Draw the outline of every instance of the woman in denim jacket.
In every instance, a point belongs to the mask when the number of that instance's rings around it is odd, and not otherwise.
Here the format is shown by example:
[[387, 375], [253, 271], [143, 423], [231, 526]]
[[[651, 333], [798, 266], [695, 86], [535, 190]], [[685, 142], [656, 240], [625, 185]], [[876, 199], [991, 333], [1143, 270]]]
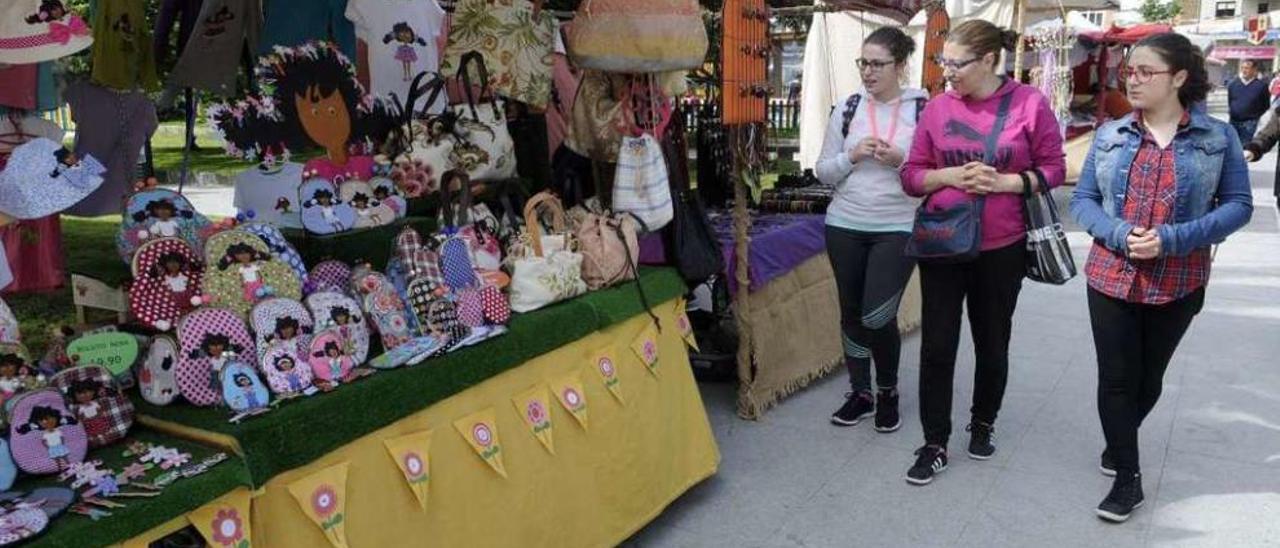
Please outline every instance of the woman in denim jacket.
[[1086, 267], [1089, 307], [1099, 372], [1098, 408], [1107, 445], [1100, 461], [1103, 474], [1116, 476], [1111, 490], [1096, 511], [1102, 519], [1123, 522], [1143, 501], [1138, 450], [1138, 428], [1160, 397], [1163, 374], [1181, 338], [1202, 306], [1210, 268], [1210, 247], [1248, 223], [1253, 207], [1247, 168], [1236, 132], [1227, 124], [1189, 107], [1204, 99], [1210, 87], [1202, 53], [1183, 36], [1171, 33], [1152, 36], [1136, 45], [1122, 73], [1135, 113], [1100, 128], [1087, 158], [1071, 204], [1072, 215], [1095, 239]]

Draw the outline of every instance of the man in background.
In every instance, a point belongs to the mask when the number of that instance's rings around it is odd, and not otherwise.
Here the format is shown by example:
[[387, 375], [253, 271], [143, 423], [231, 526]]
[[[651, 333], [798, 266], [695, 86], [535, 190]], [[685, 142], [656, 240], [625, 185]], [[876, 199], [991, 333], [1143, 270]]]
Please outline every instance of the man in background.
[[1268, 83], [1259, 78], [1256, 63], [1251, 60], [1242, 60], [1240, 67], [1239, 77], [1231, 80], [1228, 85], [1229, 113], [1231, 125], [1236, 129], [1241, 143], [1249, 143], [1253, 138], [1260, 118], [1269, 109], [1271, 97]]

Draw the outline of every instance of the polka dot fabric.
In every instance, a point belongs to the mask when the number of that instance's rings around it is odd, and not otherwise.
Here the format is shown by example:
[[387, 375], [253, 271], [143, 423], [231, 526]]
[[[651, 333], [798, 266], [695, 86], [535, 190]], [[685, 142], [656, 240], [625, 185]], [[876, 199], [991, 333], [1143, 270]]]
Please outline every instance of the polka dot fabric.
[[457, 291], [476, 286], [478, 282], [470, 258], [470, 251], [465, 241], [458, 237], [450, 237], [443, 245], [441, 251], [441, 267], [443, 271], [445, 282], [452, 290]]
[[[351, 355], [357, 363], [364, 363], [368, 356], [369, 344], [369, 331], [361, 306], [349, 296], [336, 292], [323, 292], [313, 294], [307, 298], [305, 302], [315, 321], [316, 331], [334, 329], [341, 333], [349, 343], [352, 349]], [[348, 323], [344, 325], [337, 325], [335, 318], [345, 311], [348, 316]]]
[[[263, 358], [271, 346], [288, 346], [295, 352], [304, 351], [308, 346], [314, 328], [311, 314], [301, 302], [293, 299], [279, 298], [269, 298], [256, 304], [250, 314], [250, 326], [255, 335], [255, 342], [258, 352], [255, 358]], [[275, 331], [277, 321], [283, 318], [291, 318], [298, 321], [299, 327], [293, 339], [287, 342], [276, 340]]]
[[[245, 319], [256, 302], [270, 296], [297, 299], [301, 299], [301, 284], [297, 275], [291, 268], [270, 255], [268, 247], [260, 238], [244, 230], [234, 229], [216, 234], [209, 239], [205, 248], [206, 270], [204, 290], [206, 294], [213, 297], [215, 306], [231, 309]], [[264, 289], [269, 288], [271, 293], [250, 298], [246, 294], [245, 283], [236, 264], [227, 264], [225, 270], [219, 262], [226, 256], [228, 248], [238, 244], [248, 245], [257, 252], [267, 256], [266, 260], [256, 260], [258, 278]]]
[[22, 394], [7, 402], [10, 432], [10, 447], [14, 461], [22, 471], [35, 475], [55, 474], [60, 470], [59, 464], [50, 455], [49, 449], [44, 442], [45, 431], [31, 424], [33, 410], [37, 407], [50, 408], [59, 413], [60, 424], [55, 430], [62, 435], [62, 448], [67, 452], [61, 457], [68, 463], [78, 463], [83, 461], [88, 449], [88, 439], [84, 428], [77, 420], [75, 424], [66, 423], [75, 416], [67, 407], [62, 393], [56, 389], [48, 388]]
[[255, 222], [240, 225], [241, 229], [257, 236], [268, 246], [272, 255], [278, 260], [289, 266], [295, 273], [303, 284], [307, 283], [308, 275], [307, 268], [301, 256], [276, 227], [266, 223]]
[[199, 406], [210, 406], [219, 402], [221, 397], [213, 383], [212, 362], [201, 350], [201, 343], [208, 334], [219, 334], [227, 336], [233, 345], [241, 348], [241, 355], [256, 356], [254, 343], [244, 322], [236, 312], [222, 308], [203, 308], [187, 314], [178, 325], [180, 353], [176, 373], [180, 393], [192, 403]]
[[[264, 353], [259, 367], [263, 373], [272, 392], [278, 394], [285, 394], [305, 391], [313, 385], [313, 374], [307, 357], [310, 349], [310, 339], [308, 345], [295, 348], [279, 345], [271, 347]], [[283, 371], [279, 365], [281, 358], [289, 358], [295, 366], [289, 371]]]
[[351, 268], [341, 261], [331, 260], [319, 263], [314, 267], [309, 275], [309, 279], [312, 293], [325, 292], [336, 292], [346, 294], [348, 291]]
[[[130, 314], [145, 325], [163, 331], [169, 331], [181, 316], [195, 307], [191, 298], [202, 295], [203, 263], [192, 248], [183, 240], [176, 238], [166, 238], [148, 242], [139, 248], [132, 261], [133, 281], [128, 294]], [[175, 291], [161, 263], [161, 258], [172, 253], [177, 253], [186, 259], [187, 266], [183, 268], [181, 276], [186, 277], [185, 286], [182, 291]]]

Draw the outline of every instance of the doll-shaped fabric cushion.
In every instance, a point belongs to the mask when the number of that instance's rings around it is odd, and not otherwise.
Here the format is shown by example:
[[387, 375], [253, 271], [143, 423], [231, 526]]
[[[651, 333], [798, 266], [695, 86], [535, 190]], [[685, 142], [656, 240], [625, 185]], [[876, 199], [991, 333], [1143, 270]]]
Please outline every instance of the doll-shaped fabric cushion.
[[314, 178], [304, 182], [299, 189], [299, 198], [302, 202], [302, 222], [307, 231], [317, 234], [332, 234], [351, 229], [356, 223], [356, 213], [350, 204], [342, 200], [333, 184], [326, 179]]
[[176, 379], [176, 366], [179, 361], [179, 350], [177, 342], [169, 336], [156, 336], [152, 341], [138, 374], [140, 393], [144, 400], [152, 404], [162, 406], [170, 404], [180, 394]]
[[16, 343], [20, 342], [20, 338], [19, 324], [8, 305], [0, 298], [0, 343]]
[[[345, 294], [334, 292], [322, 292], [313, 294], [307, 298], [305, 302], [315, 321], [317, 330], [335, 330], [342, 339], [344, 353], [354, 359], [357, 365], [364, 363], [368, 356], [369, 344], [369, 329], [363, 315], [362, 309], [356, 301]], [[316, 347], [313, 341], [312, 348]]]
[[225, 365], [244, 356], [249, 357], [256, 356], [253, 340], [245, 323], [236, 312], [221, 308], [203, 308], [191, 312], [180, 321], [178, 326], [179, 348], [179, 360], [176, 373], [180, 393], [190, 402], [199, 406], [210, 406], [222, 401], [220, 374]]
[[350, 180], [342, 183], [339, 189], [342, 201], [351, 205], [356, 214], [356, 219], [352, 228], [366, 228], [380, 226], [392, 223], [396, 218], [394, 210], [383, 204], [373, 196], [373, 189], [367, 182], [358, 180]]
[[344, 294], [349, 294], [352, 271], [351, 267], [343, 262], [335, 260], [328, 260], [317, 264], [311, 271], [309, 275], [309, 294], [324, 292], [336, 292]]
[[408, 216], [408, 204], [404, 197], [401, 196], [394, 183], [390, 178], [378, 176], [371, 179], [368, 183], [372, 189], [373, 195], [373, 199], [379, 202], [393, 211], [397, 219]]
[[323, 388], [330, 389], [342, 383], [352, 380], [357, 362], [347, 349], [346, 338], [337, 328], [322, 331], [313, 338], [309, 358], [309, 362], [317, 385]]
[[204, 283], [205, 293], [212, 297], [214, 305], [234, 310], [244, 318], [255, 303], [269, 296], [297, 299], [301, 299], [301, 284], [297, 275], [291, 268], [271, 255], [266, 245], [260, 238], [242, 230], [234, 229], [216, 234], [208, 240], [205, 251], [207, 268]]
[[49, 388], [23, 394], [14, 399], [9, 406], [10, 428], [10, 447], [15, 462], [20, 469], [29, 474], [40, 475], [57, 473], [72, 464], [82, 462], [88, 449], [88, 440], [84, 429], [73, 412], [68, 409], [60, 391]]
[[145, 242], [136, 252], [131, 265], [134, 279], [128, 294], [131, 314], [145, 325], [161, 331], [169, 331], [181, 316], [195, 307], [202, 292], [204, 264], [193, 248], [180, 238], [162, 238]]
[[375, 324], [385, 350], [391, 350], [408, 341], [414, 336], [408, 316], [408, 312], [396, 289], [385, 275], [375, 272], [368, 272], [357, 281], [356, 286], [357, 292], [362, 295], [362, 301], [364, 312]]
[[142, 244], [153, 239], [175, 237], [185, 240], [198, 255], [202, 253], [204, 241], [216, 231], [208, 219], [196, 211], [187, 198], [173, 191], [164, 189], [149, 189], [134, 193], [126, 199], [124, 215], [117, 238], [117, 249], [123, 261], [130, 263], [133, 255]]
[[222, 396], [225, 403], [232, 410], [238, 413], [242, 413], [266, 408], [270, 402], [270, 395], [266, 387], [258, 377], [255, 368], [242, 361], [231, 361], [223, 369], [221, 373]]
[[301, 256], [280, 231], [273, 225], [261, 222], [252, 222], [239, 225], [239, 228], [257, 236], [267, 245], [272, 255], [278, 260], [288, 265], [296, 273], [303, 284], [307, 283], [308, 275], [307, 267]]
[[309, 339], [308, 345], [297, 350], [282, 346], [273, 347], [263, 354], [258, 367], [263, 373], [272, 392], [284, 396], [307, 394], [313, 393], [313, 376], [308, 357], [310, 352]]
[[80, 157], [53, 140], [42, 138], [36, 138], [14, 148], [4, 169], [0, 174], [0, 210], [7, 216], [19, 219], [35, 219], [60, 212], [78, 203], [94, 191], [101, 185], [105, 168], [97, 159], [88, 155]]
[[25, 346], [18, 343], [0, 343], [0, 405], [21, 393], [42, 387], [43, 384]]
[[313, 332], [313, 322], [310, 312], [299, 300], [281, 298], [270, 298], [256, 304], [250, 315], [250, 326], [254, 333], [258, 352], [256, 358], [263, 358], [273, 347], [283, 347], [298, 355], [305, 355]]
[[70, 410], [74, 412], [89, 439], [90, 447], [94, 448], [103, 446], [124, 438], [133, 424], [135, 411], [132, 403], [119, 389], [111, 373], [105, 368], [95, 365], [84, 365], [61, 371], [50, 380], [51, 385], [61, 391], [68, 402]]

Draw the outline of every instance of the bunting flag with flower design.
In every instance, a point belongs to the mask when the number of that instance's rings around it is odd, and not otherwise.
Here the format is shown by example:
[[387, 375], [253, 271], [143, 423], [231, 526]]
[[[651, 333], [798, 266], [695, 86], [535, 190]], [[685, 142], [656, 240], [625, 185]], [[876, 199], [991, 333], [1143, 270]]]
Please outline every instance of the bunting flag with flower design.
[[344, 526], [346, 517], [345, 512], [346, 497], [345, 488], [349, 464], [344, 462], [321, 470], [288, 484], [288, 489], [298, 503], [305, 515], [321, 528], [325, 536], [334, 547], [341, 548], [348, 548]]
[[617, 369], [616, 348], [611, 344], [592, 353], [590, 358], [592, 367], [598, 374], [605, 386], [619, 403], [625, 405], [625, 399], [623, 394]]
[[686, 344], [696, 352], [700, 352], [690, 319], [687, 312], [687, 302], [683, 299], [677, 299], [675, 307], [675, 314], [677, 329]]
[[552, 431], [552, 425], [546, 384], [539, 384], [515, 396], [512, 400], [517, 410], [534, 435], [551, 455], [555, 455]]
[[500, 475], [505, 479], [507, 475], [503, 461], [502, 449], [496, 426], [495, 412], [494, 408], [487, 408], [457, 420], [453, 423], [456, 429], [482, 459]]
[[633, 341], [631, 345], [632, 349], [649, 371], [656, 377], [658, 373], [659, 362], [658, 335], [657, 331], [652, 325], [648, 325]]
[[429, 464], [429, 451], [432, 435], [432, 431], [422, 431], [390, 439], [384, 441], [387, 451], [403, 475], [407, 485], [418, 501], [422, 510], [426, 512], [428, 500], [430, 471]]
[[580, 375], [576, 372], [560, 378], [552, 382], [552, 388], [561, 404], [574, 417], [584, 430], [588, 430], [587, 402]]
[[187, 518], [211, 547], [232, 548], [252, 548], [250, 520], [250, 510], [251, 492], [246, 488], [240, 488], [187, 514]]

